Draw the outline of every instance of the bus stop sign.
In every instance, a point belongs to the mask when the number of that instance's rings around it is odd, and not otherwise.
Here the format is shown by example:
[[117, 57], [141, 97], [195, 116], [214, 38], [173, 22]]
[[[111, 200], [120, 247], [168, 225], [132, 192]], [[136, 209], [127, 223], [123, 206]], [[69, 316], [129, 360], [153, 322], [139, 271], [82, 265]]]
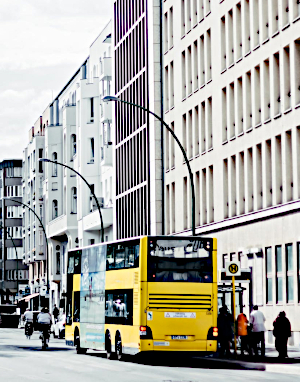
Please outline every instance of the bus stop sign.
[[226, 276], [241, 276], [241, 268], [240, 261], [230, 261], [225, 264], [225, 270]]

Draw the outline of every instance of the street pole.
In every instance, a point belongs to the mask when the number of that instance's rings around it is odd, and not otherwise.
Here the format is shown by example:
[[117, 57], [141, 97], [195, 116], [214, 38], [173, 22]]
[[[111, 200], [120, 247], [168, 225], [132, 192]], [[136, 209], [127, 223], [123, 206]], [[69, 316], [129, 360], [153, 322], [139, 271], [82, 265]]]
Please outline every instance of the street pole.
[[85, 178], [78, 172], [74, 169], [65, 164], [45, 158], [40, 158], [39, 161], [44, 162], [48, 162], [56, 164], [69, 169], [77, 174], [85, 183], [89, 188], [95, 200], [98, 210], [100, 218], [101, 230], [101, 241], [103, 244], [104, 240], [104, 231], [102, 215], [100, 206], [97, 198], [92, 188]]
[[48, 241], [46, 231], [44, 226], [40, 218], [33, 209], [26, 204], [22, 202], [12, 199], [8, 199], [14, 202], [18, 203], [26, 207], [32, 212], [33, 212], [36, 217], [38, 220], [43, 230], [45, 236], [46, 244], [46, 272], [47, 284], [47, 288], [48, 296], [50, 295], [49, 288], [49, 254]]
[[234, 337], [234, 353], [236, 357], [237, 352], [237, 348], [236, 331], [236, 321], [235, 317], [236, 317], [235, 298], [235, 276], [232, 276], [232, 282], [233, 300], [233, 319]]
[[195, 191], [194, 187], [193, 174], [191, 170], [189, 160], [183, 147], [174, 132], [164, 120], [156, 114], [155, 113], [140, 105], [129, 102], [113, 96], [105, 96], [103, 99], [104, 102], [110, 102], [112, 101], [124, 103], [141, 109], [152, 115], [160, 121], [167, 129], [171, 134], [179, 146], [183, 155], [188, 168], [189, 175], [191, 187], [192, 203], [192, 235], [195, 236]]

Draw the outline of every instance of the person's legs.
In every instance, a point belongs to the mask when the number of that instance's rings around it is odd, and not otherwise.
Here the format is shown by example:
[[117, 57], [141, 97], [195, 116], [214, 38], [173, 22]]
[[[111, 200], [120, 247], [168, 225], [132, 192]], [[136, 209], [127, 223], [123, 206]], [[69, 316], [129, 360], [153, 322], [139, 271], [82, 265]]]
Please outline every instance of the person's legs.
[[264, 332], [261, 332], [259, 333], [260, 339], [259, 338], [261, 345], [261, 356], [264, 357], [265, 355], [265, 341]]

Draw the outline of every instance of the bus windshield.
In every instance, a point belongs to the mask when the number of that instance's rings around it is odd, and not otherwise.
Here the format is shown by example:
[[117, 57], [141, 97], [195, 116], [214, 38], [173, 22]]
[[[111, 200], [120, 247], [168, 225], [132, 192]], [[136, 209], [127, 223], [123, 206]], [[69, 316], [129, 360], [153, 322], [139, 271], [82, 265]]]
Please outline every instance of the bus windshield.
[[212, 252], [213, 244], [211, 239], [189, 239], [185, 240], [179, 239], [149, 239], [148, 264], [148, 282], [190, 282], [211, 283], [213, 279]]

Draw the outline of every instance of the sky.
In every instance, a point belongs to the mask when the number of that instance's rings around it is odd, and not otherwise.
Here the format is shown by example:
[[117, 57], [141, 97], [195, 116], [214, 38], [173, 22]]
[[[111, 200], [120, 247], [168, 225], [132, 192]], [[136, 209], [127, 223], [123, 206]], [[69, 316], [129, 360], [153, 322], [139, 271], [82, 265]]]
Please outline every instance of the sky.
[[65, 85], [89, 54], [89, 48], [111, 17], [111, 0], [0, 0], [0, 161], [7, 159], [22, 159], [23, 151], [29, 142], [27, 133], [52, 100]]

